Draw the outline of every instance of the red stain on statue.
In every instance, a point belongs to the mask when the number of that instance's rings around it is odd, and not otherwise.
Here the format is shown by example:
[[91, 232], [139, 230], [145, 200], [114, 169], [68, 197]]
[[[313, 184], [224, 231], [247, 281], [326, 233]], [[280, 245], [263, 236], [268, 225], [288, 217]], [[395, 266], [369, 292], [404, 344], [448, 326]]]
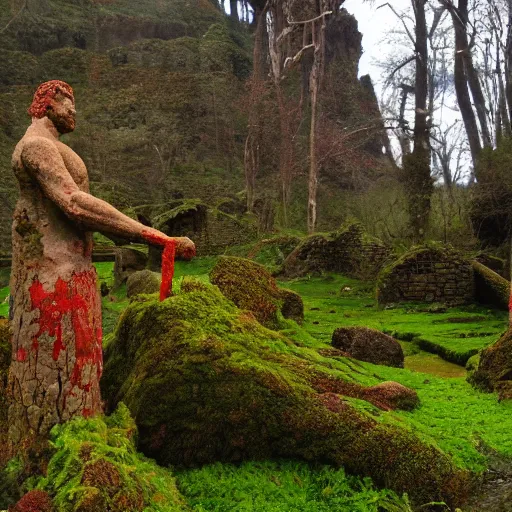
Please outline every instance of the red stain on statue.
[[176, 245], [175, 240], [172, 240], [166, 244], [164, 250], [162, 257], [162, 279], [160, 291], [160, 301], [162, 301], [169, 297], [172, 293], [172, 281], [174, 274], [174, 266]]
[[75, 354], [75, 363], [69, 378], [70, 382], [86, 392], [90, 391], [91, 383], [82, 381], [83, 369], [88, 365], [96, 368], [98, 380], [102, 370], [102, 341], [101, 318], [95, 310], [97, 304], [96, 271], [92, 270], [74, 274], [70, 281], [66, 282], [59, 278], [56, 283], [54, 291], [46, 292], [41, 282], [35, 278], [29, 290], [33, 309], [38, 309], [40, 313], [39, 319], [34, 321], [40, 327], [37, 333], [32, 339], [32, 349], [37, 352], [39, 345], [39, 338], [44, 334], [54, 338], [52, 354], [53, 359], [57, 361], [61, 352], [67, 349], [63, 341], [63, 320], [69, 314], [74, 334]]
[[157, 245], [164, 245], [164, 251], [162, 257], [162, 280], [160, 290], [160, 301], [164, 300], [170, 296], [172, 292], [172, 281], [174, 274], [174, 264], [176, 249], [176, 240], [171, 238], [147, 231], [143, 231], [142, 236], [150, 243]]

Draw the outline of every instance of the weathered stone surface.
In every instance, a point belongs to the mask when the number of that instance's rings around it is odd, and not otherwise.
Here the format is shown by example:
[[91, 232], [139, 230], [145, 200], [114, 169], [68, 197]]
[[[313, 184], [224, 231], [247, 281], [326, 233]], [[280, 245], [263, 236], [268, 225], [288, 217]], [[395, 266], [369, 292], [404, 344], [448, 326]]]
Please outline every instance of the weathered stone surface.
[[129, 276], [127, 280], [127, 296], [132, 297], [139, 294], [147, 294], [158, 293], [160, 289], [161, 279], [161, 274], [146, 269], [134, 273]]
[[307, 238], [293, 250], [291, 254], [285, 260], [281, 274], [285, 277], [297, 277], [309, 274], [320, 274], [326, 271], [338, 272], [363, 279], [370, 279], [378, 273], [391, 253], [391, 249], [378, 240], [364, 233], [362, 226], [358, 223], [354, 222], [329, 235], [314, 235]]
[[128, 247], [120, 247], [115, 249], [114, 278], [114, 288], [116, 288], [125, 282], [132, 273], [145, 269], [147, 264], [148, 258], [144, 252]]
[[16, 147], [12, 159], [13, 170], [19, 184], [20, 196], [15, 208], [12, 235], [12, 264], [11, 281], [13, 337], [8, 387], [10, 397], [9, 416], [9, 442], [13, 452], [37, 453], [47, 444], [47, 435], [52, 427], [77, 415], [90, 416], [102, 411], [99, 383], [102, 368], [102, 338], [101, 303], [97, 287], [96, 271], [92, 264], [92, 231], [98, 231], [130, 240], [158, 245], [175, 244], [177, 254], [192, 253], [195, 247], [188, 238], [171, 238], [126, 216], [104, 201], [97, 199], [89, 193], [89, 179], [84, 162], [72, 149], [59, 141], [59, 137], [74, 130], [76, 116], [73, 91], [67, 83], [55, 80], [43, 84], [38, 88], [29, 111], [33, 122]]
[[281, 309], [284, 318], [288, 318], [296, 321], [297, 323], [302, 324], [304, 320], [304, 305], [302, 299], [299, 294], [293, 291], [286, 289], [282, 289], [280, 292], [280, 297], [283, 302]]
[[352, 357], [359, 360], [388, 366], [399, 367], [403, 367], [404, 363], [404, 356], [402, 348], [399, 342], [393, 338], [377, 330], [364, 327], [346, 327], [335, 329], [332, 336], [332, 345], [336, 348], [348, 354]]
[[471, 302], [474, 296], [474, 288], [471, 263], [449, 247], [427, 246], [415, 248], [381, 271], [378, 282], [377, 295], [380, 304], [411, 301], [428, 302], [444, 302], [451, 305], [464, 304]]

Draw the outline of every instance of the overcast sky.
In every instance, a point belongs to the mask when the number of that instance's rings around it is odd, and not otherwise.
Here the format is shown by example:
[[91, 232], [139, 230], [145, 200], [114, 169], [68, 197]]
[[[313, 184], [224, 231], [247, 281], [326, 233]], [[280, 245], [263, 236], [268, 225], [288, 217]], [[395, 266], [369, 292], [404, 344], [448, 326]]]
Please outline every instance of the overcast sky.
[[[346, 0], [343, 6], [347, 11], [355, 16], [358, 22], [359, 31], [363, 34], [363, 56], [360, 62], [359, 73], [361, 75], [370, 74], [374, 82], [380, 81], [380, 70], [373, 65], [372, 61], [381, 57], [390, 51], [382, 43], [385, 33], [390, 29], [395, 27], [399, 23], [396, 17], [388, 7], [376, 8], [387, 2], [384, 0], [375, 0], [373, 6], [368, 3], [361, 0]], [[392, 4], [397, 11], [407, 8], [410, 4], [410, 0], [392, 0]]]

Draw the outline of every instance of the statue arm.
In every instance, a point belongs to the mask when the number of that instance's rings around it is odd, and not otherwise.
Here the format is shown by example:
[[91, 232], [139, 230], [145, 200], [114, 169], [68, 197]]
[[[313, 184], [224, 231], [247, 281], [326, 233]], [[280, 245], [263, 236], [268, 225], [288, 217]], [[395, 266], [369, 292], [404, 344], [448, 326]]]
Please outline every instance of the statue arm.
[[[137, 221], [125, 215], [108, 203], [90, 194], [80, 190], [68, 171], [60, 154], [53, 143], [44, 137], [33, 137], [24, 144], [21, 155], [22, 161], [26, 169], [38, 182], [46, 196], [51, 200], [72, 220], [82, 225], [87, 229], [117, 236], [139, 242], [150, 243], [154, 245], [165, 245], [171, 238], [157, 230], [143, 225]], [[190, 258], [195, 254], [195, 247], [192, 241], [185, 237], [177, 237], [176, 254]]]

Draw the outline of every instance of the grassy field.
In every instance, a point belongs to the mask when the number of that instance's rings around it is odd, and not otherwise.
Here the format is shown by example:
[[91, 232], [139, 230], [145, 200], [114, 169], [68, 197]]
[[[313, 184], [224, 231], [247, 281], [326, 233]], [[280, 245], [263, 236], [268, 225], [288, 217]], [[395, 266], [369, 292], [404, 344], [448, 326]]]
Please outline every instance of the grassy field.
[[[489, 467], [491, 458], [509, 464], [512, 460], [512, 402], [498, 402], [496, 394], [484, 394], [473, 389], [465, 380], [465, 367], [444, 360], [432, 352], [440, 353], [448, 360], [464, 363], [471, 354], [495, 341], [507, 326], [507, 314], [480, 306], [446, 309], [438, 305], [405, 305], [391, 309], [379, 309], [376, 305], [372, 285], [338, 275], [327, 275], [322, 277], [281, 282], [281, 286], [294, 290], [302, 296], [305, 307], [305, 321], [302, 327], [290, 321], [282, 321], [282, 332], [295, 340], [297, 347], [292, 346], [289, 350], [307, 350], [335, 372], [342, 372], [355, 381], [366, 385], [385, 380], [396, 381], [417, 391], [421, 401], [420, 407], [411, 412], [396, 411], [382, 412], [366, 402], [350, 399], [351, 403], [370, 411], [379, 422], [397, 424], [412, 431], [450, 455], [458, 466], [480, 474]], [[197, 470], [180, 471], [176, 475], [178, 488], [195, 511], [257, 510], [280, 511], [374, 511], [410, 511], [407, 499], [385, 490], [376, 490], [369, 480], [346, 476], [343, 471], [321, 466], [313, 467], [294, 461], [275, 461], [260, 463], [245, 463], [238, 467], [225, 464], [210, 465]], [[400, 339], [406, 357], [405, 370], [357, 362], [342, 358], [323, 358], [318, 351], [329, 346], [333, 329], [352, 325], [369, 326], [386, 332]], [[128, 302], [124, 286], [103, 299], [104, 330], [107, 338]], [[216, 258], [200, 258], [190, 263], [176, 262], [174, 289], [177, 294], [184, 276], [195, 276], [205, 282]], [[100, 281], [112, 285], [112, 263], [96, 264]], [[1, 297], [5, 297], [9, 290], [3, 288]]]

